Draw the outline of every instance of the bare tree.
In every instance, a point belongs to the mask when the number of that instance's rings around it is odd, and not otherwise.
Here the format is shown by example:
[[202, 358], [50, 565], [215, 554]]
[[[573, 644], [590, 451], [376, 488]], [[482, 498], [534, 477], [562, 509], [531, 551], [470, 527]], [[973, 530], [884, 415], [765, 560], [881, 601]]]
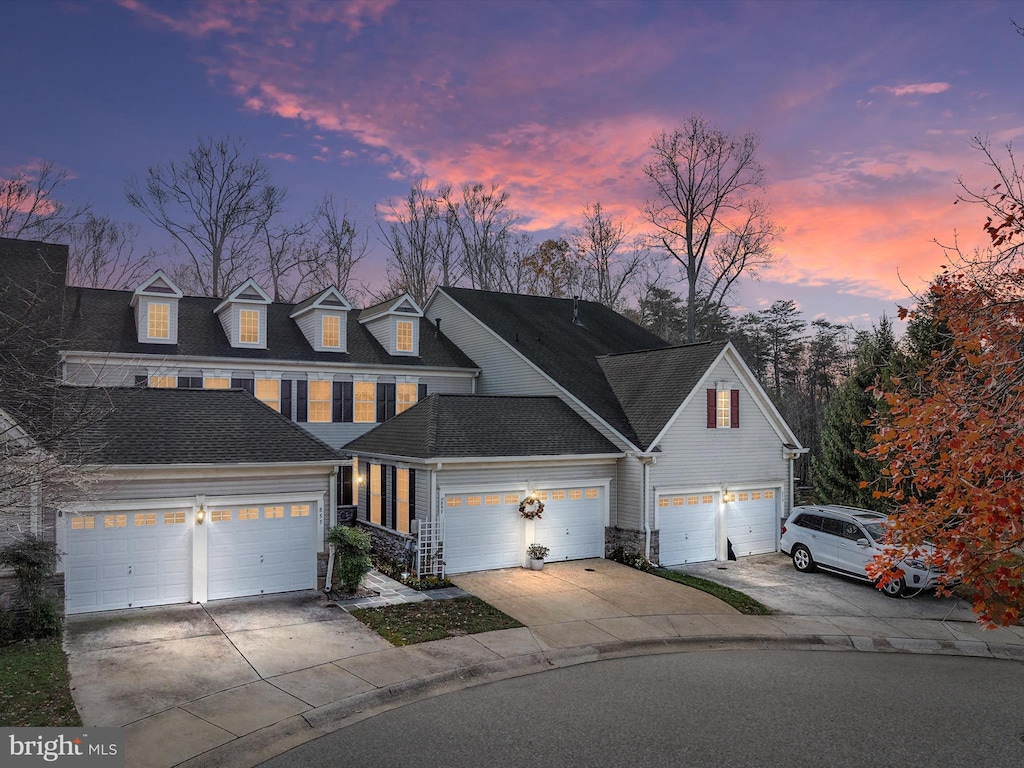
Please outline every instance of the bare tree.
[[133, 224], [119, 222], [107, 216], [96, 217], [89, 212], [83, 221], [73, 224], [67, 231], [69, 248], [68, 281], [70, 285], [98, 288], [128, 288], [138, 284], [146, 277], [154, 259], [154, 253], [150, 250], [140, 256], [134, 252], [139, 229]]
[[426, 301], [441, 277], [438, 247], [438, 230], [445, 223], [440, 202], [428, 188], [423, 179], [411, 186], [408, 196], [400, 203], [391, 200], [383, 209], [377, 208], [376, 215], [382, 242], [389, 252], [387, 260], [387, 294], [407, 292], [420, 304]]
[[68, 206], [56, 198], [56, 193], [68, 178], [68, 171], [59, 168], [51, 161], [46, 161], [31, 172], [20, 170], [9, 179], [0, 179], [0, 237], [27, 239], [52, 242], [66, 236], [67, 230], [89, 211], [89, 205]]
[[360, 231], [354, 223], [346, 206], [339, 210], [332, 194], [326, 194], [319, 202], [313, 215], [312, 245], [316, 266], [311, 276], [312, 284], [320, 291], [334, 285], [347, 299], [353, 268], [365, 257], [368, 247], [368, 239], [365, 231]]
[[285, 192], [275, 187], [266, 187], [263, 192], [266, 196], [267, 216], [260, 226], [260, 236], [263, 264], [261, 270], [251, 276], [266, 279], [270, 285], [274, 301], [291, 302], [312, 282], [312, 276], [317, 270], [316, 254], [307, 238], [313, 226], [311, 220], [283, 221]]
[[581, 227], [572, 235], [571, 243], [583, 270], [582, 296], [615, 309], [621, 308], [626, 293], [643, 276], [650, 252], [643, 239], [626, 240], [630, 233], [625, 224], [614, 219], [605, 212], [599, 202], [584, 208], [581, 215]]
[[149, 167], [143, 182], [133, 176], [125, 187], [128, 202], [147, 215], [151, 222], [166, 231], [187, 254], [186, 270], [204, 295], [222, 296], [243, 279], [255, 273], [262, 234], [284, 197], [284, 189], [270, 185], [269, 169], [261, 159], [244, 157], [245, 143], [230, 137], [225, 139], [200, 138], [183, 161], [169, 161], [166, 165]]
[[782, 232], [770, 219], [768, 205], [756, 195], [763, 187], [764, 169], [755, 159], [760, 140], [753, 133], [735, 139], [695, 115], [679, 128], [653, 136], [650, 149], [653, 156], [643, 169], [655, 189], [655, 195], [643, 208], [644, 217], [655, 227], [657, 245], [678, 262], [688, 290], [688, 341], [695, 341], [699, 293], [706, 297], [705, 310], [709, 311], [721, 306], [740, 274], [755, 275], [774, 260], [772, 245]]
[[493, 183], [489, 189], [478, 183], [466, 183], [461, 188], [460, 194], [456, 195], [450, 187], [442, 190], [440, 194], [458, 238], [462, 267], [472, 287], [483, 290], [508, 290], [516, 278], [508, 273], [511, 262], [509, 257], [519, 217], [509, 207], [510, 194]]
[[523, 289], [527, 294], [563, 298], [581, 295], [582, 271], [576, 253], [565, 238], [544, 240], [524, 260], [525, 274]]

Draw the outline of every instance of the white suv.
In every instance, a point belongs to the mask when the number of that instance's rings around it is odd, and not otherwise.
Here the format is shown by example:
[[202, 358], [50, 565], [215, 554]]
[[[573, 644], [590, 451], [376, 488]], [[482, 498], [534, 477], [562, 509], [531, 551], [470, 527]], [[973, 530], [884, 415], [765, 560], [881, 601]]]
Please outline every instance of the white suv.
[[[887, 531], [887, 517], [881, 513], [857, 508], [836, 505], [796, 506], [782, 527], [780, 544], [782, 551], [791, 556], [795, 568], [802, 572], [813, 572], [817, 567], [866, 581], [874, 581], [868, 576], [866, 568], [876, 555], [882, 552]], [[888, 596], [897, 597], [911, 590], [915, 593], [935, 586], [939, 574], [918, 559], [908, 559], [901, 563], [902, 577], [887, 583], [883, 589]]]

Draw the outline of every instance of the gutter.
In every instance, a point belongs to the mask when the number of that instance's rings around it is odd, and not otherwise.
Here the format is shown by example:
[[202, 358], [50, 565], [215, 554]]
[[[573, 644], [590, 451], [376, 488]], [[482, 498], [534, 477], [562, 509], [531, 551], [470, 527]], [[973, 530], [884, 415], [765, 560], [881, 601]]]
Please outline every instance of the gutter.
[[656, 462], [656, 457], [652, 455], [640, 455], [639, 458], [642, 464], [642, 471], [643, 475], [642, 479], [641, 488], [642, 497], [641, 504], [641, 509], [645, 539], [644, 557], [650, 561], [652, 532], [648, 510], [649, 492], [649, 472], [650, 466]]

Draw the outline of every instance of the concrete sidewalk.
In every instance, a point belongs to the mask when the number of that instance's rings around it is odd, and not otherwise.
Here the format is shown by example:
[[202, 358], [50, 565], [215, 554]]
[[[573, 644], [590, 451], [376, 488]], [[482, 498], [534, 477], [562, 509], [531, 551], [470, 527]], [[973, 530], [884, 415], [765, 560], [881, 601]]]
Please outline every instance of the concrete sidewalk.
[[[289, 608], [287, 601], [178, 606], [177, 633], [186, 637], [129, 643], [131, 632], [141, 632], [145, 623], [102, 641], [100, 632], [78, 632], [79, 648], [69, 639], [73, 686], [86, 725], [95, 725], [100, 702], [88, 702], [89, 681], [75, 675], [76, 655], [85, 662], [89, 654], [107, 654], [90, 660], [93, 668], [125, 674], [127, 661], [116, 650], [128, 650], [127, 659], [145, 658], [144, 668], [124, 677], [127, 688], [119, 717], [125, 718], [128, 766], [252, 766], [307, 741], [407, 703], [472, 686], [565, 666], [627, 656], [738, 648], [816, 649], [965, 655], [1024, 661], [1024, 627], [987, 631], [972, 623], [915, 619], [882, 619], [860, 616], [746, 616], [701, 592], [603, 560], [550, 564], [541, 573], [519, 569], [460, 576], [454, 581], [523, 622], [525, 627], [394, 648], [340, 609], [308, 605]], [[171, 694], [171, 681], [158, 677], [161, 668], [194, 670], [193, 688]], [[187, 651], [188, 658], [167, 659]]]

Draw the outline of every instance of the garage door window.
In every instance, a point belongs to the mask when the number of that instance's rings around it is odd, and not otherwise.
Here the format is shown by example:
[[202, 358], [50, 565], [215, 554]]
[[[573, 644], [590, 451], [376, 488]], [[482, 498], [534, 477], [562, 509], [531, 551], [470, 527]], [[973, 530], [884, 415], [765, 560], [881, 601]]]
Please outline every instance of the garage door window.
[[267, 519], [275, 519], [284, 517], [284, 510], [283, 506], [268, 506], [264, 508], [264, 517]]
[[469, 496], [466, 500], [467, 506], [481, 506], [481, 496]]
[[582, 498], [582, 489], [573, 489], [569, 491], [569, 499], [573, 500], [577, 500]]
[[104, 528], [112, 528], [125, 527], [127, 524], [127, 516], [123, 514], [118, 515], [104, 515]]
[[258, 519], [258, 508], [254, 507], [252, 508], [239, 508], [238, 520], [254, 520]]
[[164, 514], [164, 524], [167, 525], [184, 524], [186, 518], [185, 511], [179, 512], [169, 512]]
[[306, 503], [301, 505], [291, 505], [290, 510], [290, 517], [308, 517], [310, 512], [310, 506]]
[[95, 525], [95, 521], [93, 516], [77, 516], [72, 518], [71, 523], [71, 528], [75, 530], [94, 529]]
[[232, 518], [231, 510], [211, 510], [211, 522], [229, 522]]
[[446, 497], [446, 506], [451, 508], [452, 507], [461, 507], [461, 497]]
[[519, 499], [518, 495], [514, 494], [506, 494], [504, 504], [519, 504]]
[[156, 513], [142, 513], [140, 514], [135, 514], [133, 522], [136, 527], [149, 526], [156, 525]]

